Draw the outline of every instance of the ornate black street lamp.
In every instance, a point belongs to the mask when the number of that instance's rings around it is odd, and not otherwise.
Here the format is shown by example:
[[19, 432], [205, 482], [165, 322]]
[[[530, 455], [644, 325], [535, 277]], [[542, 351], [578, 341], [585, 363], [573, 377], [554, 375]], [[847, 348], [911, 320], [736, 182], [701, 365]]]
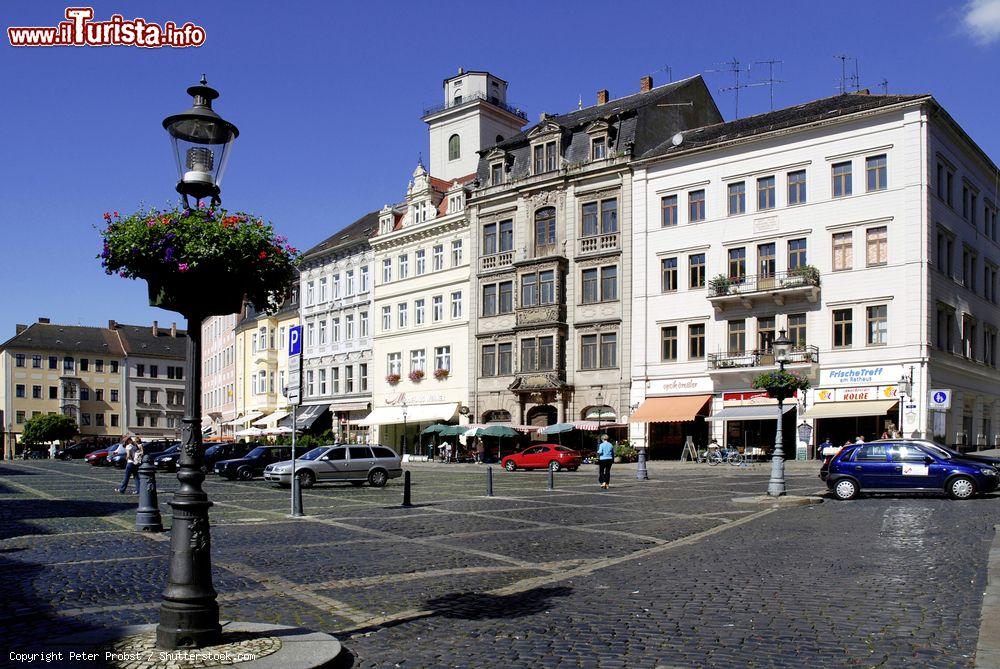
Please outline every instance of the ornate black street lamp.
[[[769, 390], [769, 394], [778, 400], [778, 410], [775, 445], [772, 457], [772, 465], [771, 474], [768, 486], [768, 495], [772, 497], [778, 497], [786, 495], [786, 486], [784, 474], [785, 467], [783, 445], [783, 402], [789, 395], [786, 388], [776, 388]], [[789, 359], [789, 353], [793, 343], [786, 335], [786, 330], [779, 330], [779, 336], [771, 343], [775, 359], [779, 366], [780, 373], [784, 373], [784, 368]]]
[[402, 401], [402, 410], [403, 426], [404, 428], [401, 441], [401, 455], [405, 455], [407, 452], [407, 407], [405, 397]]
[[[201, 469], [203, 462], [203, 446], [201, 428], [201, 323], [208, 315], [233, 312], [224, 305], [211, 304], [207, 296], [188, 295], [188, 299], [171, 307], [181, 312], [187, 319], [187, 372], [181, 449], [177, 475], [180, 485], [170, 504], [173, 510], [169, 575], [160, 606], [160, 618], [156, 631], [157, 647], [168, 649], [197, 648], [216, 644], [221, 636], [217, 595], [212, 582], [210, 529], [208, 511], [212, 505], [202, 487], [205, 476]], [[179, 174], [177, 188], [186, 206], [188, 195], [200, 201], [209, 196], [213, 204], [219, 204], [219, 185], [233, 140], [238, 136], [238, 129], [211, 109], [211, 102], [220, 94], [208, 86], [204, 75], [199, 84], [186, 90], [194, 99], [194, 105], [185, 112], [164, 118], [163, 125], [171, 137]], [[212, 286], [204, 286], [204, 291], [213, 291]]]
[[182, 113], [169, 116], [163, 120], [163, 126], [170, 135], [178, 174], [177, 192], [182, 194], [185, 206], [189, 195], [199, 201], [210, 196], [212, 205], [220, 204], [220, 186], [232, 144], [239, 132], [236, 126], [225, 120], [212, 109], [212, 101], [220, 95], [208, 85], [203, 74], [199, 85], [188, 88], [187, 93], [193, 97], [193, 106]]

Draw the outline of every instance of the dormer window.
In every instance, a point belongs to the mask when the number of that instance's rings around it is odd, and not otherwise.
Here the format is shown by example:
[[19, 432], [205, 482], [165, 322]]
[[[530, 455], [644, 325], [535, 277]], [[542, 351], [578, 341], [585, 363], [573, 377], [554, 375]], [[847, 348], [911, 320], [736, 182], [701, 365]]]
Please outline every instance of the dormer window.
[[503, 162], [495, 162], [490, 165], [490, 185], [497, 185], [503, 182]]
[[591, 141], [591, 160], [601, 160], [607, 158], [607, 140], [606, 136], [600, 136], [598, 137], [593, 137]]
[[533, 146], [533, 174], [539, 174], [549, 171], [554, 171], [557, 167], [557, 141], [548, 141], [550, 142], [540, 143]]
[[448, 206], [447, 210], [449, 214], [462, 211], [463, 207], [463, 197], [461, 193], [450, 195], [448, 199]]
[[380, 217], [379, 222], [379, 234], [387, 234], [392, 231], [394, 219], [391, 213], [388, 215], [384, 215]]
[[448, 146], [449, 160], [456, 160], [460, 158], [460, 138], [458, 134], [452, 134], [448, 141]]

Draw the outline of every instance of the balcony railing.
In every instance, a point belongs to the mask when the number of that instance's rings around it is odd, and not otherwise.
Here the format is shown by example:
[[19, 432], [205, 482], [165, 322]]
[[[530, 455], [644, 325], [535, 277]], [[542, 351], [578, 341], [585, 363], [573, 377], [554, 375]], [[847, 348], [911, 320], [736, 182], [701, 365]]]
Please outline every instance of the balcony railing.
[[580, 238], [579, 253], [585, 253], [611, 251], [619, 250], [620, 246], [619, 233], [611, 233], [596, 236]]
[[514, 251], [505, 251], [500, 253], [481, 257], [480, 262], [480, 271], [489, 271], [506, 268], [512, 266], [514, 258]]
[[768, 292], [802, 288], [818, 287], [820, 283], [819, 274], [811, 267], [767, 274], [751, 275], [732, 277], [718, 276], [709, 282], [708, 298], [714, 298], [729, 296], [742, 296], [762, 292]]
[[[708, 355], [708, 370], [733, 369], [740, 369], [760, 367], [769, 367], [777, 365], [772, 350], [754, 350], [741, 352], [725, 352]], [[795, 348], [789, 353], [789, 358], [785, 365], [808, 364], [817, 364], [819, 360], [819, 351], [817, 346], [808, 345], [803, 347]]]
[[479, 100], [484, 100], [495, 106], [523, 119], [527, 120], [527, 116], [525, 112], [518, 108], [502, 102], [498, 99], [481, 93], [474, 93], [474, 94], [463, 96], [460, 101], [451, 100], [438, 105], [431, 106], [423, 110], [423, 116], [425, 117], [454, 107], [458, 107], [471, 102]]

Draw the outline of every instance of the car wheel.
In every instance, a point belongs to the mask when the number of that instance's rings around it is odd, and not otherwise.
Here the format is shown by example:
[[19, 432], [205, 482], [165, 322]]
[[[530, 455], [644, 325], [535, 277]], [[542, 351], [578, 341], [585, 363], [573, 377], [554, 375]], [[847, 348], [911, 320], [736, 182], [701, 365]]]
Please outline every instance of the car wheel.
[[364, 481], [350, 481], [351, 485], [355, 487], [361, 487], [364, 483]]
[[843, 501], [850, 500], [856, 497], [858, 493], [858, 485], [854, 480], [845, 478], [836, 482], [833, 489], [834, 494], [838, 499]]
[[313, 472], [308, 469], [297, 472], [296, 474], [300, 487], [305, 488], [311, 488], [315, 483], [316, 478]]
[[557, 472], [561, 470], [561, 464], [557, 461], [554, 460], [549, 462], [548, 469], [554, 472]]
[[512, 460], [508, 460], [504, 463], [504, 467], [507, 471], [511, 472], [515, 471], [517, 467], [514, 461]]
[[956, 500], [961, 500], [968, 499], [974, 496], [976, 492], [976, 486], [974, 481], [970, 478], [963, 476], [959, 476], [949, 480], [946, 486], [946, 491], [950, 498]]
[[252, 470], [248, 467], [243, 467], [238, 468], [237, 475], [240, 480], [247, 481], [253, 479], [253, 474]]
[[369, 484], [374, 487], [384, 487], [387, 483], [388, 479], [388, 475], [386, 471], [381, 469], [375, 469], [370, 472], [367, 479]]

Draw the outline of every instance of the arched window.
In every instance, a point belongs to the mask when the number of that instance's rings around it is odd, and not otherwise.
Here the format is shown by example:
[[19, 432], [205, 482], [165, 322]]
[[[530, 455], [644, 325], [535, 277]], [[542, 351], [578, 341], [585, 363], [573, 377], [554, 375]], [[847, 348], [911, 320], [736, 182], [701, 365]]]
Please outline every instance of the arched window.
[[505, 410], [490, 410], [483, 414], [483, 423], [498, 422], [511, 422], [511, 415], [509, 411]]
[[548, 405], [541, 405], [530, 408], [526, 415], [527, 424], [538, 427], [543, 427], [557, 423], [557, 410], [554, 406]]
[[581, 413], [581, 419], [591, 421], [600, 421], [609, 423], [613, 423], [618, 419], [613, 407], [606, 405], [587, 406]]
[[460, 138], [458, 134], [453, 134], [449, 139], [448, 144], [449, 160], [456, 160], [460, 158]]
[[535, 223], [534, 227], [535, 239], [535, 256], [538, 257], [549, 255], [555, 252], [556, 240], [556, 215], [554, 207], [547, 207], [539, 209], [535, 213]]

